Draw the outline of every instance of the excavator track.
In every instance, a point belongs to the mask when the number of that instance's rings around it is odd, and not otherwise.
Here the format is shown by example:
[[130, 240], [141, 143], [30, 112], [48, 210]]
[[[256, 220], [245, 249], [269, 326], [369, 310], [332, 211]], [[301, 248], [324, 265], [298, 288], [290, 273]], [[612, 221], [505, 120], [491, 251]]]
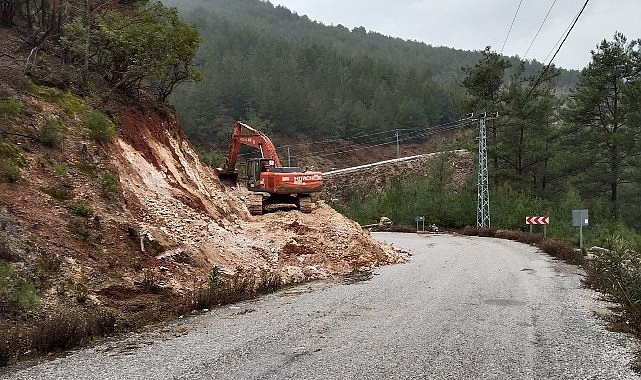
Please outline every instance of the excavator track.
[[298, 196], [299, 208], [300, 211], [304, 213], [311, 213], [312, 209], [312, 207], [311, 196], [307, 194], [303, 194]]
[[263, 195], [261, 194], [251, 194], [248, 199], [247, 204], [249, 211], [251, 215], [262, 215], [263, 213]]

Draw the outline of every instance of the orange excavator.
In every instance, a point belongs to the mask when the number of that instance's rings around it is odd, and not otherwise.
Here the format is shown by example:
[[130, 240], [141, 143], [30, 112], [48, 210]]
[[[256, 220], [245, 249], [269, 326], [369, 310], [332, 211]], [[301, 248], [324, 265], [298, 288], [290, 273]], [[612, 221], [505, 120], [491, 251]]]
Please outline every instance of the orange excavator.
[[296, 207], [302, 212], [309, 213], [312, 209], [310, 193], [321, 192], [323, 188], [323, 178], [321, 172], [306, 171], [299, 167], [283, 167], [277, 154], [275, 146], [265, 134], [241, 122], [235, 122], [232, 127], [232, 135], [229, 148], [229, 152], [223, 167], [218, 169], [218, 176], [225, 183], [236, 184], [238, 176], [236, 165], [241, 145], [246, 145], [259, 149], [262, 157], [247, 159], [247, 188], [252, 192], [249, 198], [248, 207], [251, 215], [260, 215], [270, 208]]

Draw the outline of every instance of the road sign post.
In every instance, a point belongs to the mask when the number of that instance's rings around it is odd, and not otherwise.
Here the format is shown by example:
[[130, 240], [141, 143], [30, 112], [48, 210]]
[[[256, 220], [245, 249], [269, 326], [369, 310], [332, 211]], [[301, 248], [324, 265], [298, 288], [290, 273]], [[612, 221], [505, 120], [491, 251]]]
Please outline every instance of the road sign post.
[[525, 218], [526, 224], [530, 226], [530, 233], [532, 233], [532, 225], [543, 225], [544, 227], [544, 239], [546, 239], [547, 231], [547, 226], [549, 223], [549, 217], [547, 216], [528, 216]]
[[588, 210], [583, 209], [581, 210], [572, 210], [572, 222], [574, 227], [579, 227], [580, 235], [580, 248], [583, 249], [583, 226], [587, 226], [589, 223], [589, 217]]

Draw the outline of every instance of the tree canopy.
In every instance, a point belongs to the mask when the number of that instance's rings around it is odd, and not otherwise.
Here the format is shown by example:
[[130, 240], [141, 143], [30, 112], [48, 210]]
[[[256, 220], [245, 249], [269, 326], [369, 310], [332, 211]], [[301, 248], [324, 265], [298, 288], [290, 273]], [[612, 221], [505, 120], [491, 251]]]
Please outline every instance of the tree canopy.
[[[463, 92], [458, 82], [464, 77], [461, 66], [474, 64], [482, 54], [389, 37], [359, 27], [350, 30], [341, 25], [327, 26], [296, 14], [283, 7], [259, 0], [167, 0], [167, 4], [178, 7], [184, 18], [195, 25], [205, 37], [202, 48], [194, 61], [204, 73], [203, 84], [184, 86], [170, 99], [176, 108], [186, 133], [201, 148], [217, 147], [223, 150], [227, 143], [229, 125], [236, 119], [257, 119], [270, 121], [275, 135], [286, 136], [302, 134], [314, 137], [329, 136], [345, 138], [400, 129], [424, 129], [457, 119], [461, 115], [460, 101]], [[531, 75], [541, 63], [527, 62], [525, 72]], [[519, 60], [504, 58], [510, 62]]]
[[639, 118], [641, 114], [641, 55], [640, 48], [641, 40], [628, 41], [622, 34], [616, 33], [612, 41], [603, 40], [592, 54], [592, 61], [583, 71], [576, 89], [571, 94], [565, 114], [565, 120], [568, 124], [569, 138], [571, 150], [575, 157], [576, 169], [582, 173], [577, 179], [586, 193], [606, 199], [610, 206], [611, 216], [619, 219], [622, 215], [622, 205], [626, 205], [626, 209], [633, 207], [638, 210], [638, 206], [631, 204], [621, 191], [639, 193], [638, 173], [639, 153], [641, 149], [641, 124]]
[[165, 7], [160, 2], [141, 0], [136, 1], [76, 0], [39, 1], [33, 0], [0, 0], [2, 25], [26, 28], [31, 35], [32, 55], [28, 64], [28, 71], [35, 79], [62, 87], [73, 87], [81, 91], [89, 91], [89, 85], [106, 78], [110, 86], [110, 93], [119, 92], [136, 97], [141, 90], [153, 94], [159, 101], [164, 101], [178, 84], [201, 79], [200, 73], [192, 67], [192, 60], [201, 42], [200, 36], [197, 30], [181, 21], [176, 10]]

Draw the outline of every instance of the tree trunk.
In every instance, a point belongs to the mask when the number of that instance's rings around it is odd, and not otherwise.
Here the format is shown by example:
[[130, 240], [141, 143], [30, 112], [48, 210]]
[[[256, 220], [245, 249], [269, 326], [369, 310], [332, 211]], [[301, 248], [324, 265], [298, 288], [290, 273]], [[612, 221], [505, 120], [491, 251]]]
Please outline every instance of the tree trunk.
[[16, 6], [18, 2], [17, 0], [0, 0], [0, 27], [9, 27], [13, 25], [13, 20], [17, 8]]

